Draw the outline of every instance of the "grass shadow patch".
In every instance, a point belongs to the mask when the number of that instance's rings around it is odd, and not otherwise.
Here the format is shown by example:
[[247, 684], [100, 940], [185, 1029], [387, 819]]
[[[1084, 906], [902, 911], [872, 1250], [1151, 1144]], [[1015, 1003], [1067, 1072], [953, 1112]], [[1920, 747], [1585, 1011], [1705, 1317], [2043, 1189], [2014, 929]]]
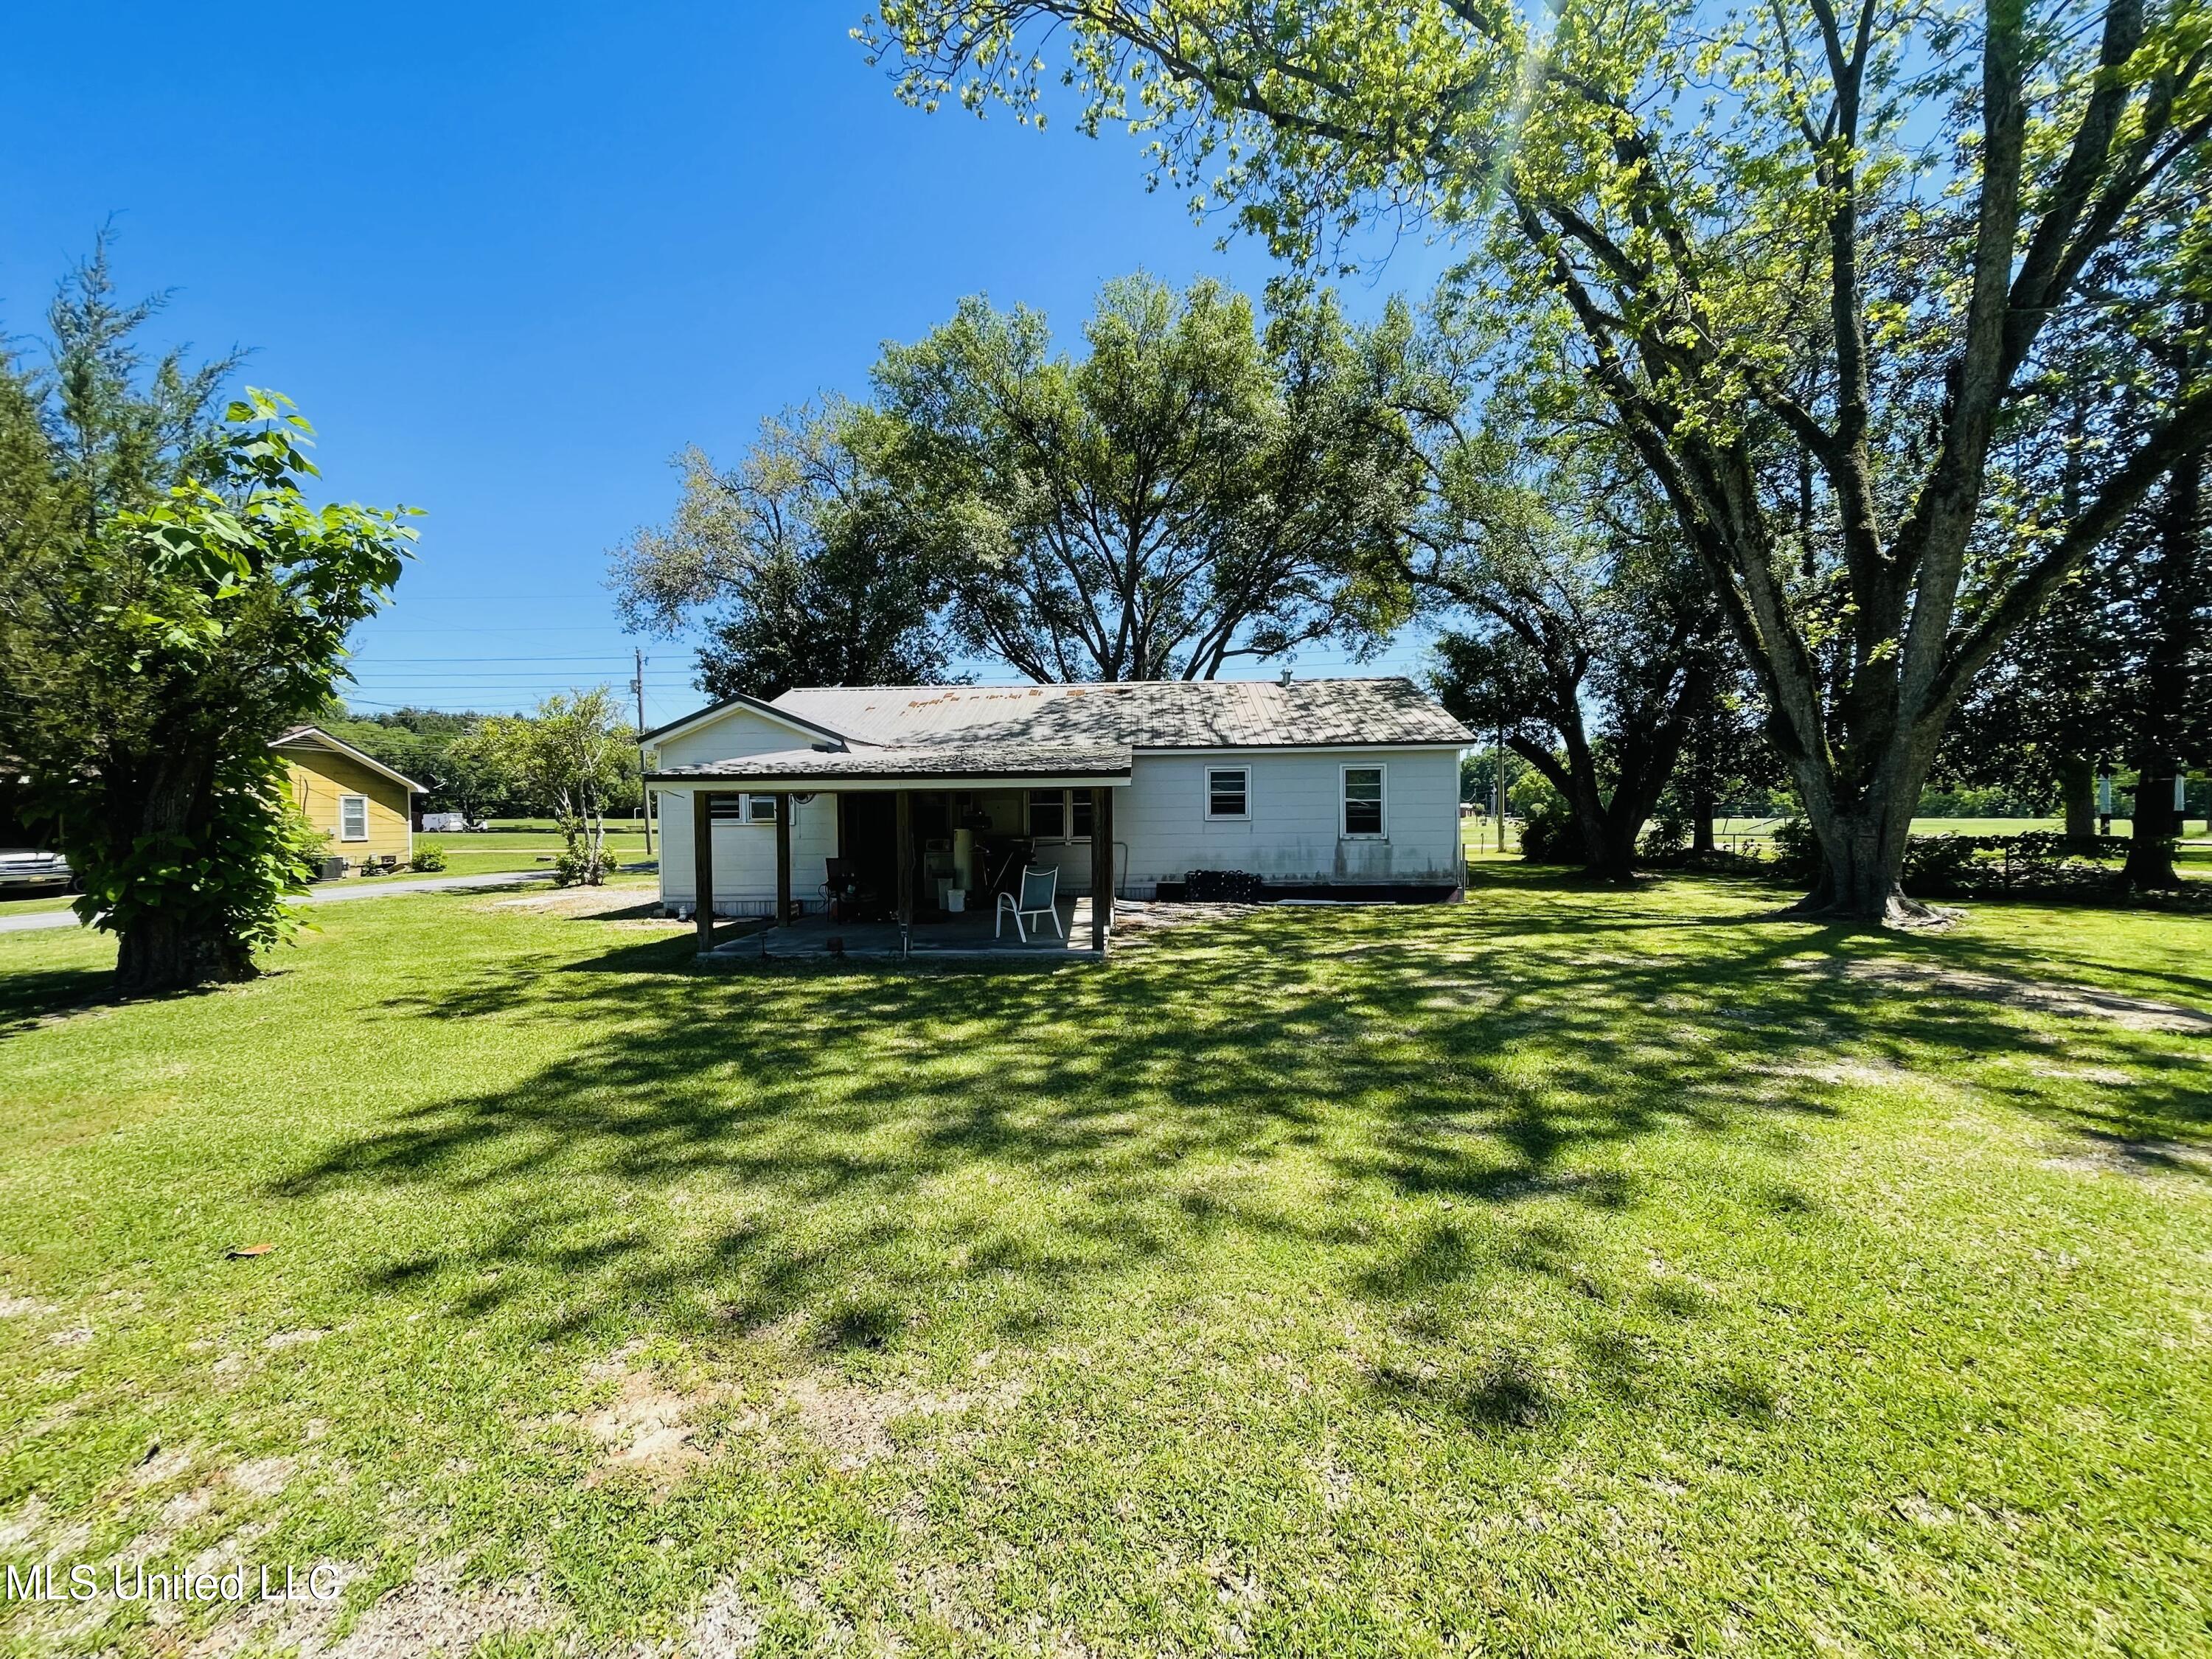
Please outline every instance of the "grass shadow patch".
[[66, 968], [0, 975], [0, 1040], [55, 1021], [115, 1002], [113, 969]]

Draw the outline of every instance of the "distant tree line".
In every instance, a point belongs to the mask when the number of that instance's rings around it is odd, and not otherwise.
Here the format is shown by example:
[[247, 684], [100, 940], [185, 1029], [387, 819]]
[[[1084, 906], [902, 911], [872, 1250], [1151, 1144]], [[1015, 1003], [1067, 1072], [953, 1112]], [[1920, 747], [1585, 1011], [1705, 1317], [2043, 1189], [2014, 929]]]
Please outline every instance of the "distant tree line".
[[[418, 804], [425, 812], [461, 812], [472, 820], [538, 816], [556, 810], [553, 797], [518, 767], [467, 740], [491, 723], [520, 718], [544, 718], [544, 710], [528, 717], [410, 707], [373, 714], [352, 712], [335, 698], [313, 720], [322, 729], [427, 787]], [[609, 783], [605, 792], [604, 811], [619, 817], [635, 813], [641, 792], [633, 767]], [[632, 726], [609, 714], [605, 723], [618, 741], [635, 744]]]

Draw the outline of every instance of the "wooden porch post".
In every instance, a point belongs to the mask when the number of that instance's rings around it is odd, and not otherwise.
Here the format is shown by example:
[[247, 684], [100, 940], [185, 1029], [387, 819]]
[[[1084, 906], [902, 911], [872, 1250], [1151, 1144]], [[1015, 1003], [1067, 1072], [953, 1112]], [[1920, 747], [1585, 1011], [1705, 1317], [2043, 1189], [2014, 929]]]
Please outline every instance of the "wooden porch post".
[[704, 787], [695, 787], [691, 796], [691, 816], [694, 853], [695, 918], [698, 950], [703, 954], [712, 947], [714, 933], [710, 793]]
[[911, 792], [902, 789], [896, 793], [896, 829], [895, 843], [897, 863], [897, 919], [902, 929], [911, 928], [914, 920], [912, 821]]
[[1091, 948], [1104, 955], [1110, 933], [1109, 921], [1114, 904], [1114, 872], [1113, 790], [1104, 786], [1092, 789], [1093, 806]]
[[776, 913], [775, 925], [780, 927], [788, 925], [791, 920], [792, 857], [790, 816], [793, 797], [786, 792], [775, 796]]

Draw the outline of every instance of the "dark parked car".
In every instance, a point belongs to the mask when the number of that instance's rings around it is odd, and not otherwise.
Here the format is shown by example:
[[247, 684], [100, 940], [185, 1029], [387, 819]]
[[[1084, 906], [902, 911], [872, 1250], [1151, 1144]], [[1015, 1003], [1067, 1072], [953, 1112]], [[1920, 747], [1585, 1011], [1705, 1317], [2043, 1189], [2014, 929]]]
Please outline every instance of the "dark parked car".
[[25, 848], [0, 848], [0, 896], [24, 891], [59, 889], [73, 890], [79, 884], [65, 858], [57, 852]]

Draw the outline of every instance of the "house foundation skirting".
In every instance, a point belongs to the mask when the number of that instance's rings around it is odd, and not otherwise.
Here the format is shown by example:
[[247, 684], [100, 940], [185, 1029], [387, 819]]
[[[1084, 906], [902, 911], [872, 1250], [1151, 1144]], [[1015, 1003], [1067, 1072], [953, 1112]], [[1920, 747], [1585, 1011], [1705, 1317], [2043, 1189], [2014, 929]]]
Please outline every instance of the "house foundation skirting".
[[[1253, 902], [1264, 903], [1287, 901], [1329, 901], [1364, 903], [1436, 903], [1457, 902], [1463, 895], [1463, 889], [1449, 883], [1356, 884], [1284, 883], [1263, 880]], [[1187, 899], [1186, 884], [1181, 881], [1160, 881], [1148, 896], [1135, 886], [1124, 889], [1125, 896], [1133, 898], [1150, 897], [1161, 902], [1182, 902]]]

